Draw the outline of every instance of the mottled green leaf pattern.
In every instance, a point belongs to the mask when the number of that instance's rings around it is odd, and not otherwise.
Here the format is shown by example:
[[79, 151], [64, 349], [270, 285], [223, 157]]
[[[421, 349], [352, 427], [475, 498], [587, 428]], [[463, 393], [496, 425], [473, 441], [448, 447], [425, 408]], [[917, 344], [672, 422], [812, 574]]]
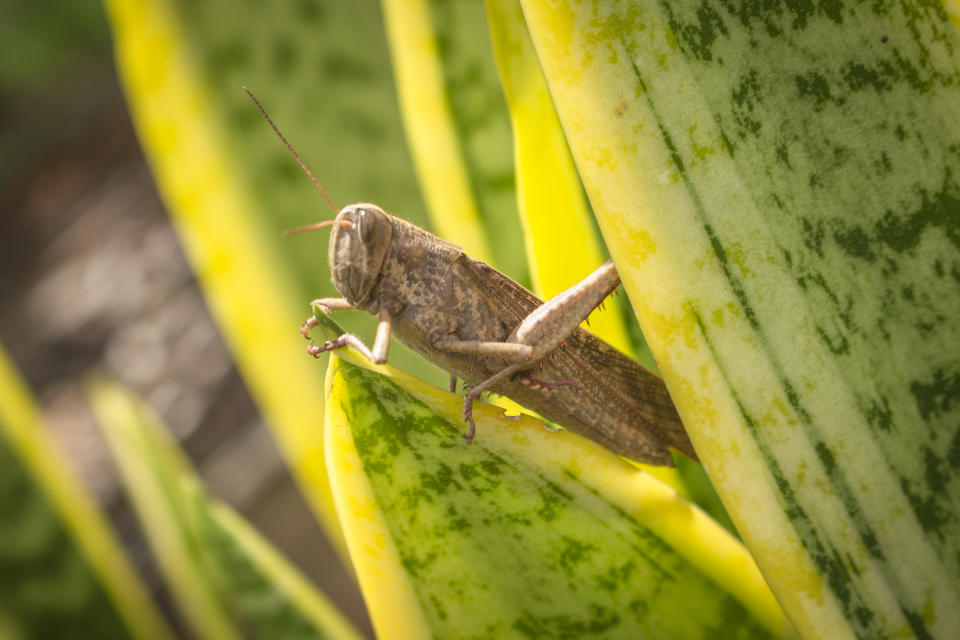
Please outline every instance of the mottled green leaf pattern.
[[768, 633], [732, 596], [710, 580], [652, 532], [582, 483], [571, 470], [539, 468], [485, 444], [482, 422], [477, 442], [468, 447], [462, 440], [462, 428], [443, 419], [392, 380], [342, 361], [331, 371], [336, 380], [331, 402], [337, 402], [347, 422], [358, 458], [430, 630], [435, 637], [482, 638], [496, 637], [749, 638], [766, 637]]
[[[861, 373], [843, 377], [869, 437], [879, 444], [885, 471], [902, 480], [898, 484], [940, 562], [945, 562], [955, 595], [960, 595], [960, 545], [957, 506], [960, 502], [960, 475], [949, 472], [960, 458], [960, 402], [939, 384], [960, 376], [956, 318], [960, 317], [960, 96], [960, 38], [936, 5], [881, 10], [880, 16], [835, 4], [808, 11], [797, 8], [760, 9], [732, 14], [720, 4], [704, 3], [697, 12], [664, 4], [674, 32], [725, 141], [751, 199], [764, 213], [764, 222], [783, 267], [793, 276], [822, 347], [834, 357], [836, 368]], [[792, 409], [807, 431], [826, 474], [875, 560], [897, 551], [895, 537], [881, 544], [872, 507], [857, 494], [860, 472], [837, 459], [834, 430], [805, 397], [771, 335], [765, 339]], [[869, 635], [880, 633], [854, 591], [846, 591], [857, 566], [837, 557], [830, 541], [808, 529], [805, 545], [838, 595], [846, 594], [846, 613]], [[703, 222], [747, 317], [761, 335], [770, 335], [731, 246], [722, 228], [735, 221], [712, 221], [711, 204], [703, 203]], [[886, 577], [914, 634], [928, 634], [921, 601], [906, 594], [912, 581], [890, 568]], [[757, 38], [747, 57], [740, 53], [741, 41], [721, 36], [733, 29], [776, 34], [775, 38]], [[695, 162], [695, 136], [677, 140], [680, 169]], [[813, 53], [830, 41], [831, 57], [819, 57], [818, 69], [787, 51], [798, 48]], [[718, 67], [739, 80], [730, 94], [709, 81]], [[802, 529], [826, 524], [799, 504], [794, 523]], [[744, 405], [745, 419], [758, 424], [760, 418]], [[855, 20], [878, 28], [856, 28]], [[926, 403], [938, 394], [945, 402]]]
[[960, 625], [960, 477], [956, 472], [960, 438], [958, 323], [960, 292], [960, 34], [941, 3], [731, 3], [706, 0], [699, 2], [622, 2], [560, 3], [549, 13], [535, 2], [523, 2], [537, 47], [601, 226], [692, 439], [745, 538], [794, 621], [811, 635], [952, 637]]

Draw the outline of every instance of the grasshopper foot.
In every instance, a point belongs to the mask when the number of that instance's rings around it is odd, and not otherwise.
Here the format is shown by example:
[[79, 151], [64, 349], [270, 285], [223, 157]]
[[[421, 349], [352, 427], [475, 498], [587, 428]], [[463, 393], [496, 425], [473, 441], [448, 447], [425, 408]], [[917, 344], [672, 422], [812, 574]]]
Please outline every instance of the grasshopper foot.
[[309, 339], [309, 331], [318, 325], [318, 320], [316, 316], [312, 316], [301, 324], [299, 331], [305, 339]]
[[468, 433], [463, 436], [468, 444], [472, 444], [476, 431], [476, 426], [472, 414], [472, 410], [473, 398], [469, 395], [464, 397], [462, 417], [464, 422], [469, 422], [469, 428]]
[[351, 334], [345, 334], [334, 340], [328, 340], [321, 346], [316, 345], [312, 340], [307, 348], [307, 353], [316, 358], [325, 352], [334, 350], [348, 344], [349, 336]]

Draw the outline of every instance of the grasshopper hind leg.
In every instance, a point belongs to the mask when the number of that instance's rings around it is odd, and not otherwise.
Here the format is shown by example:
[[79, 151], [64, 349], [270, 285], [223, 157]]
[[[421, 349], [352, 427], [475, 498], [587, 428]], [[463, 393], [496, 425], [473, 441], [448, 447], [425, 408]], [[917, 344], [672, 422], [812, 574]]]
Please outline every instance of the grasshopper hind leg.
[[509, 376], [522, 367], [526, 363], [515, 363], [508, 366], [492, 376], [472, 387], [464, 397], [462, 414], [464, 422], [469, 422], [469, 428], [468, 432], [464, 437], [469, 445], [472, 443], [476, 432], [476, 425], [472, 415], [473, 401], [494, 384], [505, 377]]
[[468, 393], [464, 398], [462, 415], [464, 422], [469, 422], [469, 428], [467, 433], [463, 436], [468, 445], [472, 444], [476, 431], [476, 425], [472, 415], [473, 399]]

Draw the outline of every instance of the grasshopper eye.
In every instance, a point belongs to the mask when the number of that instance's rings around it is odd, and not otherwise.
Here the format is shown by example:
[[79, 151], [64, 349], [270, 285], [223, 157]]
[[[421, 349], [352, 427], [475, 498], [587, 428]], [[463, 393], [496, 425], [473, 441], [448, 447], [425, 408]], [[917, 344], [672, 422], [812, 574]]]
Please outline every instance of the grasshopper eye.
[[379, 227], [377, 218], [364, 210], [361, 210], [358, 216], [357, 225], [357, 230], [360, 240], [365, 244], [372, 244], [377, 238]]

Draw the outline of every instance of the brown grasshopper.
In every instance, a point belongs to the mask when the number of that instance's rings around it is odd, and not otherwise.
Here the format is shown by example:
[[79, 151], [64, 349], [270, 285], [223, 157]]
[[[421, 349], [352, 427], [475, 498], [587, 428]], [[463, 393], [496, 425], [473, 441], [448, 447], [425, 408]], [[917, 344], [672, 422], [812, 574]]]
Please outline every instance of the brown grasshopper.
[[[696, 460], [696, 456], [662, 379], [578, 325], [621, 283], [612, 261], [608, 261], [586, 279], [545, 303], [501, 272], [464, 254], [461, 248], [368, 203], [353, 204], [338, 210], [253, 96], [249, 95], [337, 213], [334, 219], [290, 231], [298, 232], [330, 225], [329, 263], [334, 285], [343, 297], [314, 300], [314, 305], [326, 312], [358, 308], [380, 317], [372, 350], [356, 336], [348, 333], [318, 346], [311, 343], [307, 351], [314, 356], [349, 344], [376, 365], [387, 361], [391, 334], [451, 374], [451, 392], [460, 378], [470, 385], [463, 402], [463, 420], [469, 423], [468, 444], [475, 436], [472, 404], [485, 390], [501, 394], [625, 457], [652, 464], [673, 465], [670, 447]], [[315, 315], [301, 326], [304, 337], [317, 322]]]

